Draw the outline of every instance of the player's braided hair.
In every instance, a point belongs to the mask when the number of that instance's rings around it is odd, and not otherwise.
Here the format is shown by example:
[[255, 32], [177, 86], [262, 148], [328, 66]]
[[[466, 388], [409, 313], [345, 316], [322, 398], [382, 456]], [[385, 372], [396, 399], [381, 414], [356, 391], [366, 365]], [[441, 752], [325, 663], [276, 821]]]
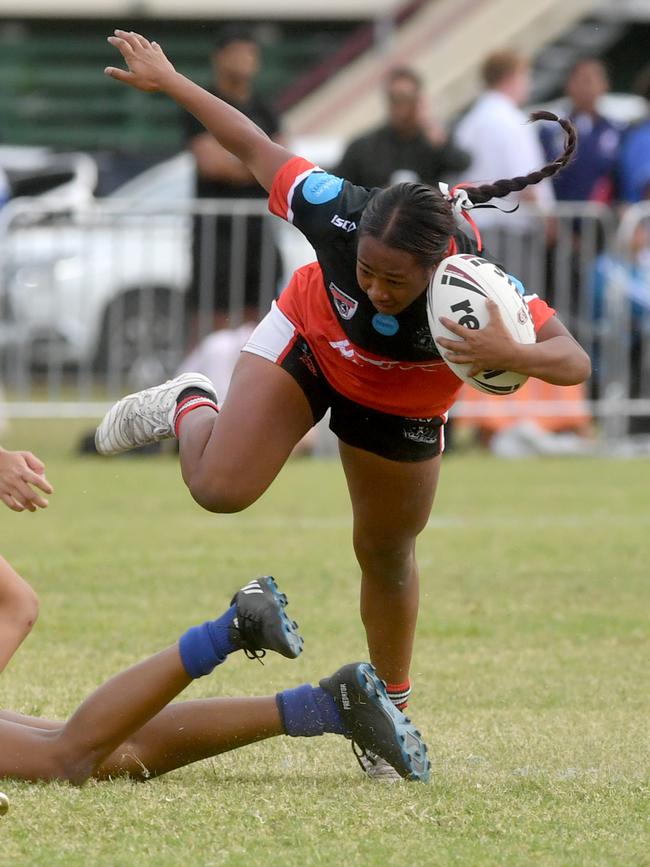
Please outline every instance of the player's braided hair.
[[553, 176], [568, 164], [575, 152], [577, 144], [576, 130], [570, 121], [547, 111], [536, 111], [529, 116], [531, 121], [545, 120], [559, 123], [567, 135], [564, 151], [554, 161], [527, 175], [476, 186], [462, 184], [462, 198], [453, 191], [445, 195], [440, 189], [416, 183], [402, 183], [391, 186], [377, 193], [366, 206], [359, 224], [359, 236], [369, 235], [392, 247], [409, 252], [425, 269], [434, 266], [449, 254], [449, 244], [457, 226], [456, 215], [460, 218], [474, 205], [482, 205], [494, 198], [500, 198]]
[[555, 160], [547, 164], [538, 170], [525, 175], [509, 179], [501, 179], [489, 184], [471, 186], [462, 184], [472, 203], [476, 205], [485, 203], [491, 199], [503, 197], [512, 192], [520, 191], [527, 187], [538, 183], [545, 178], [552, 177], [567, 165], [575, 153], [577, 142], [577, 136], [575, 128], [570, 120], [559, 117], [552, 112], [540, 110], [529, 114], [530, 121], [546, 120], [558, 123], [566, 133], [565, 149]]

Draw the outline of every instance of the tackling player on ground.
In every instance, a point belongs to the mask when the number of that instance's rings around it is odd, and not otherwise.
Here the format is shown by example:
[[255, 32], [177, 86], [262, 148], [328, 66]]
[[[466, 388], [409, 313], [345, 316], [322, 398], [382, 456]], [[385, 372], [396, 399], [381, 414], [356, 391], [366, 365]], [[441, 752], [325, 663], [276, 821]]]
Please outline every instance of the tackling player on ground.
[[[124, 775], [142, 780], [157, 776], [184, 765], [281, 734], [297, 737], [312, 737], [328, 733], [339, 734], [351, 740], [361, 760], [367, 751], [382, 756], [400, 777], [427, 782], [430, 764], [420, 735], [407, 718], [390, 701], [373, 667], [367, 663], [347, 664], [314, 688], [308, 684], [265, 697], [209, 699], [169, 704], [192, 680], [208, 674], [231, 654], [242, 650], [251, 658], [261, 657], [269, 649], [291, 659], [301, 654], [303, 642], [296, 623], [288, 619], [285, 610], [287, 600], [270, 576], [250, 581], [234, 597], [228, 610], [216, 619], [187, 630], [176, 644], [112, 678], [91, 695], [65, 723], [0, 710], [0, 777], [27, 780], [65, 780], [79, 785], [91, 777], [102, 779]], [[20, 578], [0, 560], [0, 588]], [[9, 658], [13, 643], [0, 631], [0, 658]]]
[[[435, 349], [426, 318], [426, 290], [436, 265], [453, 252], [477, 253], [477, 244], [456, 227], [470, 206], [522, 189], [556, 173], [568, 162], [575, 148], [575, 131], [569, 122], [543, 112], [536, 116], [558, 120], [567, 134], [567, 149], [552, 163], [524, 177], [450, 191], [407, 182], [382, 190], [367, 190], [333, 176], [275, 143], [239, 112], [176, 72], [158, 45], [133, 32], [117, 31], [108, 39], [121, 53], [129, 69], [107, 68], [106, 74], [139, 90], [165, 93], [194, 115], [222, 145], [244, 163], [269, 194], [271, 211], [298, 226], [315, 248], [318, 261], [298, 270], [244, 349], [221, 411], [209, 379], [192, 373], [123, 399], [110, 410], [98, 429], [95, 443], [102, 454], [113, 454], [170, 436], [179, 438], [182, 475], [195, 501], [212, 512], [235, 512], [248, 507], [267, 489], [303, 435], [330, 409], [330, 427], [337, 434], [354, 513], [354, 547], [362, 572], [361, 611], [371, 658], [397, 707], [405, 707], [410, 691], [409, 675], [419, 598], [415, 542], [428, 519], [437, 483], [446, 415], [462, 385]], [[581, 382], [590, 374], [590, 360], [547, 305], [534, 295], [528, 304], [537, 332], [537, 344], [523, 356], [494, 309], [489, 327], [473, 332], [444, 320], [458, 340], [441, 341], [452, 361], [472, 364], [475, 369], [508, 369], [564, 386]], [[382, 761], [369, 761], [366, 769], [372, 776], [393, 776]]]
[[[101, 779], [125, 774], [143, 780], [189, 763], [280, 734], [306, 738], [334, 732], [351, 740], [360, 762], [368, 753], [381, 755], [400, 777], [427, 782], [430, 764], [420, 734], [403, 714], [394, 708], [372, 666], [367, 663], [348, 664], [314, 688], [307, 684], [268, 697], [206, 700], [166, 705], [193, 680], [209, 673], [236, 651], [242, 650], [251, 658], [261, 658], [269, 649], [291, 659], [301, 654], [303, 642], [296, 623], [286, 616], [287, 599], [270, 576], [251, 581], [233, 597], [230, 608], [219, 618], [189, 629], [175, 645], [111, 679], [92, 695], [66, 723], [0, 710], [0, 777], [34, 780], [65, 780], [79, 784], [92, 776]], [[31, 587], [0, 555], [0, 674], [35, 623], [38, 611], [38, 598]], [[53, 493], [42, 462], [29, 452], [10, 452], [0, 449], [0, 492], [6, 505], [16, 511], [34, 511], [49, 504], [37, 491]]]

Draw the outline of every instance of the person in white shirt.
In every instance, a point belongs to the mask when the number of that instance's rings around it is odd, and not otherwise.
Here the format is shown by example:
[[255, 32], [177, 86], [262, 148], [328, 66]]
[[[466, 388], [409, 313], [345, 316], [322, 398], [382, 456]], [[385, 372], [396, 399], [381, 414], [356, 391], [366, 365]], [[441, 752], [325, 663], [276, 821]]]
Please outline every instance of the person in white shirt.
[[[520, 107], [527, 101], [530, 89], [530, 68], [527, 60], [516, 52], [503, 50], [488, 56], [482, 66], [482, 77], [486, 89], [459, 123], [456, 132], [457, 144], [472, 156], [472, 162], [464, 174], [463, 180], [479, 183], [486, 179], [522, 176], [544, 162], [544, 152], [537, 136]], [[494, 209], [486, 209], [473, 214], [480, 229], [496, 228], [506, 225], [509, 232], [518, 231], [523, 233], [531, 229], [531, 220], [522, 214], [505, 215]], [[503, 199], [500, 207], [509, 210], [519, 202], [532, 202], [543, 206], [554, 203], [553, 186], [547, 179], [534, 187], [529, 187], [520, 193], [514, 193]]]

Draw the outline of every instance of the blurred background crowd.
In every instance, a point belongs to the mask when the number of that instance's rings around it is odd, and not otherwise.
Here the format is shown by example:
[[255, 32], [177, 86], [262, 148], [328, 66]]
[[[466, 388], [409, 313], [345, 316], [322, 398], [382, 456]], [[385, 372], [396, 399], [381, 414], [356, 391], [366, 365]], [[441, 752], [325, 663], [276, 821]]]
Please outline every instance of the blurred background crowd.
[[477, 442], [503, 455], [592, 451], [596, 448], [650, 450], [650, 242], [647, 229], [650, 210], [650, 0], [533, 0], [524, 4], [510, 0], [350, 0], [307, 5], [293, 0], [183, 3], [182, 16], [167, 0], [149, 0], [135, 16], [133, 4], [94, 2], [92, 9], [77, 0], [4, 0], [0, 17], [0, 383], [5, 395], [1, 416], [77, 414], [95, 416], [110, 397], [184, 368], [203, 370], [224, 395], [238, 351], [293, 269], [314, 255], [297, 232], [265, 214], [265, 196], [244, 167], [166, 98], [137, 93], [102, 76], [104, 65], [117, 62], [105, 38], [117, 26], [156, 38], [178, 69], [232, 104], [296, 152], [358, 184], [373, 187], [409, 180], [427, 183], [492, 180], [524, 174], [555, 158], [563, 148], [563, 132], [554, 124], [525, 122], [530, 109], [547, 108], [572, 119], [580, 135], [577, 157], [563, 173], [476, 216], [488, 250], [527, 286], [547, 299], [593, 357], [594, 375], [587, 388], [559, 389], [532, 382], [511, 398], [492, 398], [467, 390], [454, 417], [455, 441]]

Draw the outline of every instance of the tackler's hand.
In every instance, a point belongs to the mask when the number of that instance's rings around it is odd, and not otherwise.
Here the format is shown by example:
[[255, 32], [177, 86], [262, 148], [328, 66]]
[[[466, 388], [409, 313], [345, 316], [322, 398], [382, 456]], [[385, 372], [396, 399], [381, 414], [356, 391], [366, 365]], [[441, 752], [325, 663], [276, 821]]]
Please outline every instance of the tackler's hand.
[[49, 494], [53, 493], [53, 488], [45, 476], [45, 466], [37, 457], [30, 452], [24, 451], [11, 452], [0, 449], [0, 500], [14, 511], [19, 512], [26, 510], [33, 512], [38, 508], [46, 508], [49, 501], [39, 493], [38, 489], [44, 493]]
[[137, 33], [115, 30], [113, 36], [108, 37], [108, 42], [119, 50], [127, 64], [128, 70], [107, 66], [104, 71], [106, 75], [140, 90], [147, 92], [155, 92], [164, 89], [164, 82], [176, 71], [156, 42], [151, 42]]
[[448, 351], [444, 357], [453, 363], [464, 364], [472, 364], [468, 375], [475, 376], [483, 370], [517, 370], [519, 345], [514, 341], [503, 322], [498, 305], [489, 298], [486, 302], [489, 314], [489, 322], [484, 328], [474, 330], [458, 324], [447, 317], [440, 317], [440, 322], [460, 339], [437, 338], [437, 343]]

